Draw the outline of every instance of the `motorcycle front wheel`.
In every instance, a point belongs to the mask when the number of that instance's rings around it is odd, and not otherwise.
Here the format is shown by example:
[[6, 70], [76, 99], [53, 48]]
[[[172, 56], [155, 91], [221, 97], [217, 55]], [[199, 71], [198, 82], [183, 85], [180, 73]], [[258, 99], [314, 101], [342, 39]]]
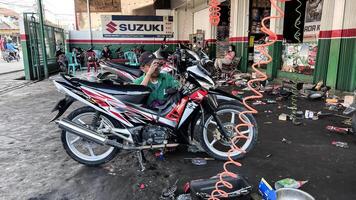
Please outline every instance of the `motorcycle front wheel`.
[[[110, 161], [119, 153], [120, 149], [111, 146], [103, 145], [98, 144], [87, 140], [81, 137], [67, 131], [62, 130], [61, 138], [63, 146], [69, 156], [73, 159], [82, 164], [89, 166], [96, 166], [101, 165]], [[93, 125], [92, 121], [95, 115], [95, 110], [90, 107], [83, 107], [73, 111], [73, 112], [68, 115], [67, 119], [86, 127], [90, 127], [95, 130], [105, 128], [105, 126], [109, 126], [113, 129], [117, 123], [109, 117], [105, 115], [100, 114], [97, 124]]]
[[245, 152], [240, 151], [236, 151], [229, 153], [227, 152], [233, 147], [230, 140], [238, 134], [235, 131], [236, 125], [240, 124], [239, 114], [244, 110], [244, 108], [236, 105], [228, 104], [223, 104], [218, 107], [216, 111], [216, 115], [220, 120], [226, 131], [228, 132], [229, 138], [225, 138], [220, 132], [214, 118], [211, 114], [205, 114], [204, 119], [204, 123], [201, 116], [200, 121], [198, 136], [201, 145], [206, 152], [211, 156], [216, 159], [223, 160], [228, 160], [230, 156], [233, 160], [238, 159], [243, 157], [253, 148], [257, 141], [258, 135], [258, 129], [257, 124], [254, 118], [251, 114], [243, 114], [242, 117], [245, 121], [253, 125], [252, 127], [243, 127], [239, 129], [241, 133], [247, 137], [247, 138], [236, 140], [235, 145]]

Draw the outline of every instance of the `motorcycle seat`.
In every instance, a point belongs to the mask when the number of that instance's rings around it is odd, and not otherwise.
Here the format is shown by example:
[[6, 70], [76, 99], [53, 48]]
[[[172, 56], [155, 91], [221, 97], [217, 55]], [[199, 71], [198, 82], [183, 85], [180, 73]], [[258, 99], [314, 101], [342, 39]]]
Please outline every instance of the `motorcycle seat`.
[[139, 67], [133, 66], [122, 64], [110, 62], [105, 62], [112, 67], [117, 69], [120, 70], [124, 71], [133, 75], [137, 77], [139, 77], [143, 75], [143, 73]]
[[98, 90], [108, 94], [115, 95], [139, 95], [148, 94], [152, 91], [151, 90], [149, 87], [141, 85], [121, 85], [105, 83], [90, 82], [85, 80], [78, 80], [78, 84], [79, 83], [82, 85], [90, 87]]

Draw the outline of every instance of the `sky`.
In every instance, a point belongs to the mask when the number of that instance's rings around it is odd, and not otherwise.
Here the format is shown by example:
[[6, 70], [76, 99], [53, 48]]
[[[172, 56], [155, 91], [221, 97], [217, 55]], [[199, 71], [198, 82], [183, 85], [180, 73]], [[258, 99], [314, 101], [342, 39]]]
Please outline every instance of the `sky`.
[[[74, 23], [75, 20], [74, 15], [74, 0], [42, 0], [42, 2], [45, 8], [45, 15], [46, 19], [56, 24], [70, 23]], [[19, 13], [28, 12], [35, 12], [36, 10], [36, 4], [37, 0], [0, 0], [0, 7], [11, 9]]]

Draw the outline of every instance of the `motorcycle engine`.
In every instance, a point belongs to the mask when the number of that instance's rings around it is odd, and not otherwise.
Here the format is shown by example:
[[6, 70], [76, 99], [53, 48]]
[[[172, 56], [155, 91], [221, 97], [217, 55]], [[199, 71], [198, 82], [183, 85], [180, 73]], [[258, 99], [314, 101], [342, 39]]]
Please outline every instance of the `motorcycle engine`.
[[171, 132], [171, 130], [167, 128], [159, 126], [147, 126], [142, 129], [141, 137], [143, 143], [149, 145], [156, 145], [163, 144], [167, 143], [167, 141]]

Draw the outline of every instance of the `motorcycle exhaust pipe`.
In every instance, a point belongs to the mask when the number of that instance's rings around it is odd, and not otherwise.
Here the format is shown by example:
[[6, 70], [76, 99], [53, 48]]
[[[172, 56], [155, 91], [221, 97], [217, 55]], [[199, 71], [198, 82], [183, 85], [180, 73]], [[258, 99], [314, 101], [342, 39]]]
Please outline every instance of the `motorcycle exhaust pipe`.
[[89, 129], [88, 128], [81, 125], [75, 123], [66, 119], [61, 119], [63, 120], [57, 120], [56, 122], [60, 128], [71, 133], [81, 137], [85, 139], [89, 140], [102, 145], [107, 145], [127, 150], [136, 150], [153, 149], [169, 147], [175, 147], [179, 145], [175, 143], [171, 144], [152, 145], [140, 146], [137, 147], [133, 146], [127, 146], [117, 142], [114, 140], [109, 140], [107, 136], [98, 134], [94, 131]]
[[77, 124], [73, 122], [66, 119], [61, 119], [63, 120], [57, 120], [56, 122], [59, 126], [59, 128], [72, 133], [83, 138], [94, 142], [102, 145], [106, 145], [115, 146], [121, 148], [123, 148], [123, 145], [113, 140], [108, 139], [108, 137], [103, 135], [98, 135], [96, 132], [85, 127]]

